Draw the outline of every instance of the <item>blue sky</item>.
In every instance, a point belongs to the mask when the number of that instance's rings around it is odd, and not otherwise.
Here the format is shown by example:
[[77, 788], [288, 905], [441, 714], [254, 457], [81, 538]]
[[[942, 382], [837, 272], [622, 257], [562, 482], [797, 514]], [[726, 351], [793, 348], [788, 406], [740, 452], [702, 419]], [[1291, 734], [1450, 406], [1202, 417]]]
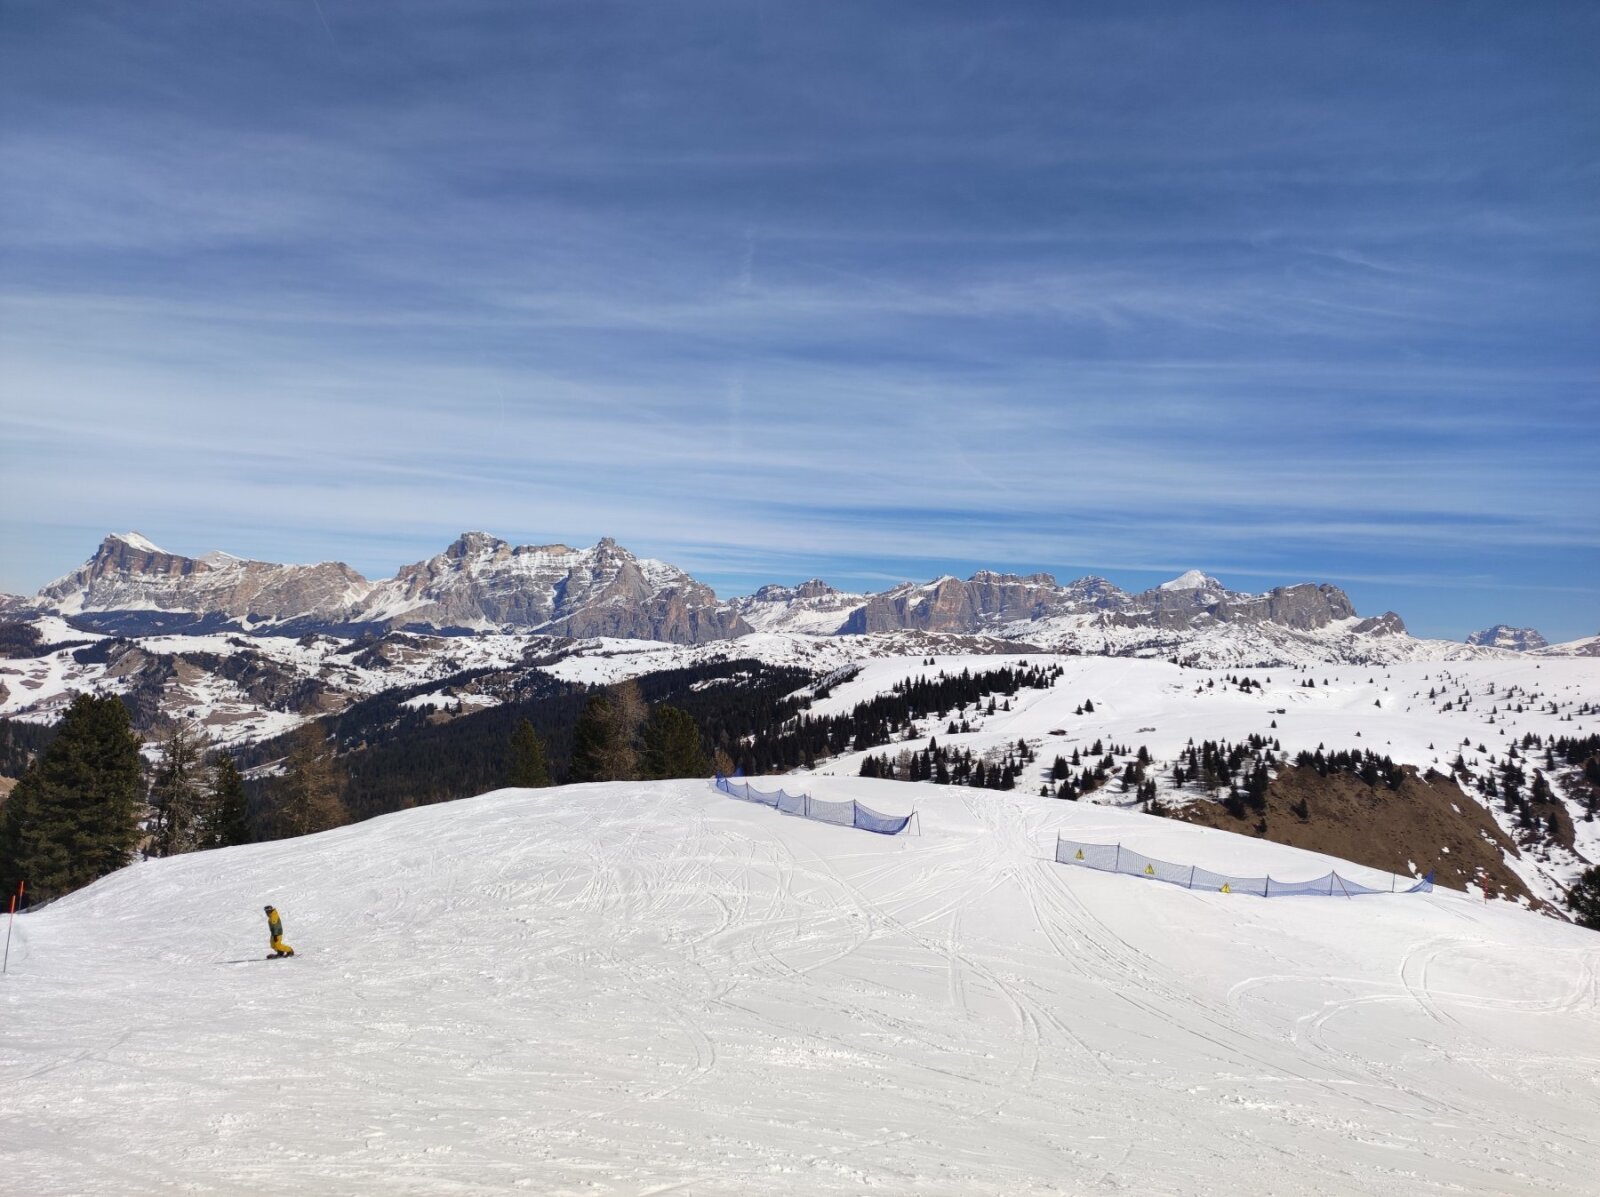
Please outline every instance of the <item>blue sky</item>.
[[1600, 631], [1600, 7], [1582, 4], [653, 4], [170, 0], [162, 4], [9, 2], [0, 25], [0, 591], [29, 592], [84, 560], [105, 532], [134, 527], [175, 552], [227, 551], [270, 560], [343, 559], [373, 577], [433, 553], [466, 528], [524, 543], [618, 541], [735, 593], [814, 575], [861, 587], [986, 567], [1149, 584], [1196, 565], [1246, 590], [1307, 579], [1343, 584], [1365, 614], [1395, 608], [1418, 633], [1454, 637], [1496, 621], [1535, 625], [1556, 640]]

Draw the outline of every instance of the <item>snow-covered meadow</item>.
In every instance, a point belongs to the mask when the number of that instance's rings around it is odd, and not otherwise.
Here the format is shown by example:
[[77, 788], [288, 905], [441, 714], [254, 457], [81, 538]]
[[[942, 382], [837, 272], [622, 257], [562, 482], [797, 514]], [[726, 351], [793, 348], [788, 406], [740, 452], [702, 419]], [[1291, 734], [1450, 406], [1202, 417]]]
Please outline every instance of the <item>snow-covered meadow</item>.
[[[1090, 804], [847, 778], [813, 778], [818, 797], [857, 797], [886, 812], [918, 807], [923, 835], [889, 838], [792, 818], [724, 797], [702, 782], [626, 783], [499, 794], [403, 813], [309, 838], [141, 863], [18, 921], [0, 1004], [0, 1143], [8, 1191], [42, 1194], [767, 1193], [1591, 1193], [1600, 1164], [1596, 934], [1451, 892], [1341, 899], [1212, 895], [1053, 863], [1053, 837], [1125, 842], [1153, 856], [1233, 872], [1316, 876], [1327, 857]], [[296, 959], [266, 961], [265, 902], [281, 909]]]

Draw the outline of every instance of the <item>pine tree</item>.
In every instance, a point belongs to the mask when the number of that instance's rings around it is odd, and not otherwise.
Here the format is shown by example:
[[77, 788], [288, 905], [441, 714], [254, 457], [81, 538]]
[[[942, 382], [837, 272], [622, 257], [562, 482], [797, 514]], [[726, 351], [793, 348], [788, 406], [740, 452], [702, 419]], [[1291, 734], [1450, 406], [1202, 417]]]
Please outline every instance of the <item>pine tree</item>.
[[204, 778], [198, 734], [192, 722], [180, 719], [172, 728], [162, 745], [162, 758], [153, 778], [149, 794], [149, 804], [152, 812], [150, 853], [167, 857], [190, 852], [202, 846], [202, 819], [207, 796], [203, 788]]
[[702, 746], [700, 732], [692, 717], [677, 708], [662, 703], [652, 710], [643, 732], [643, 749], [640, 759], [640, 771], [646, 779], [659, 779], [693, 777], [704, 778], [710, 774], [711, 766]]
[[312, 723], [304, 725], [293, 734], [285, 772], [276, 785], [270, 823], [275, 839], [311, 834], [342, 825], [349, 819], [341, 798], [343, 780], [336, 762], [320, 728]]
[[253, 838], [250, 825], [248, 805], [241, 776], [232, 755], [219, 753], [212, 765], [202, 845], [208, 848], [230, 847], [251, 842]]
[[1568, 892], [1568, 905], [1580, 925], [1590, 929], [1600, 931], [1600, 866], [1588, 868]]
[[552, 784], [545, 746], [535, 731], [530, 720], [524, 718], [511, 738], [511, 766], [507, 784], [518, 788], [544, 788]]
[[571, 781], [580, 783], [608, 779], [607, 772], [610, 750], [612, 715], [610, 703], [602, 694], [590, 696], [574, 728], [574, 743], [570, 765]]
[[0, 811], [0, 883], [12, 891], [23, 880], [36, 900], [53, 898], [75, 890], [127, 864], [141, 836], [139, 823], [143, 810], [139, 743], [132, 732], [128, 710], [117, 697], [79, 694], [69, 706], [55, 739], [29, 768]]
[[604, 693], [591, 696], [574, 729], [574, 746], [570, 770], [572, 782], [631, 780], [638, 777], [637, 741], [646, 710], [637, 682], [628, 681], [607, 689]]

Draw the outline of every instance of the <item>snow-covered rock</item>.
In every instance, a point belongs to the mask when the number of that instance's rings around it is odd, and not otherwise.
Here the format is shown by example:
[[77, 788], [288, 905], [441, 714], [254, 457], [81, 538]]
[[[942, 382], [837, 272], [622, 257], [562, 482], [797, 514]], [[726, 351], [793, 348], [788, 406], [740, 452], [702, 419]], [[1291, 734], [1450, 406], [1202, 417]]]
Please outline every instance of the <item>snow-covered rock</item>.
[[[312, 565], [277, 565], [213, 553], [199, 559], [166, 552], [136, 532], [108, 535], [87, 564], [42, 588], [35, 603], [59, 615], [84, 617], [84, 625], [111, 630], [177, 630], [205, 624], [276, 624], [293, 620], [335, 622], [344, 619], [353, 604], [366, 596], [371, 584], [344, 563], [331, 562]], [[121, 614], [121, 620], [103, 616]]]
[[1202, 570], [1192, 569], [1160, 585], [1156, 589], [1167, 591], [1222, 590], [1222, 584], [1217, 580], [1208, 576]]
[[718, 601], [712, 590], [666, 562], [638, 558], [607, 537], [588, 550], [561, 545], [515, 546], [481, 532], [467, 532], [434, 558], [402, 568], [394, 579], [375, 586], [352, 620], [434, 628], [522, 627], [545, 634], [584, 637], [601, 635], [689, 643], [728, 638], [751, 630], [734, 609]]
[[1498, 624], [1487, 629], [1470, 634], [1465, 638], [1468, 644], [1492, 647], [1522, 652], [1548, 647], [1548, 641], [1534, 628], [1514, 628], [1504, 624]]

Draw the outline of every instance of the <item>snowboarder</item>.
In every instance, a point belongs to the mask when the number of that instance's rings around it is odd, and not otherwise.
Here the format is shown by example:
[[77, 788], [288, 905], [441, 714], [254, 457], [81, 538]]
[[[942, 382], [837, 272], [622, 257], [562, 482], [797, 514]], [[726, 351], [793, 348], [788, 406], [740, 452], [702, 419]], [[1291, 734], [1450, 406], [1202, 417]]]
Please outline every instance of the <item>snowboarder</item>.
[[280, 916], [274, 907], [269, 904], [263, 908], [268, 920], [270, 937], [270, 944], [274, 957], [294, 956], [294, 949], [286, 944], [282, 938], [283, 931]]

